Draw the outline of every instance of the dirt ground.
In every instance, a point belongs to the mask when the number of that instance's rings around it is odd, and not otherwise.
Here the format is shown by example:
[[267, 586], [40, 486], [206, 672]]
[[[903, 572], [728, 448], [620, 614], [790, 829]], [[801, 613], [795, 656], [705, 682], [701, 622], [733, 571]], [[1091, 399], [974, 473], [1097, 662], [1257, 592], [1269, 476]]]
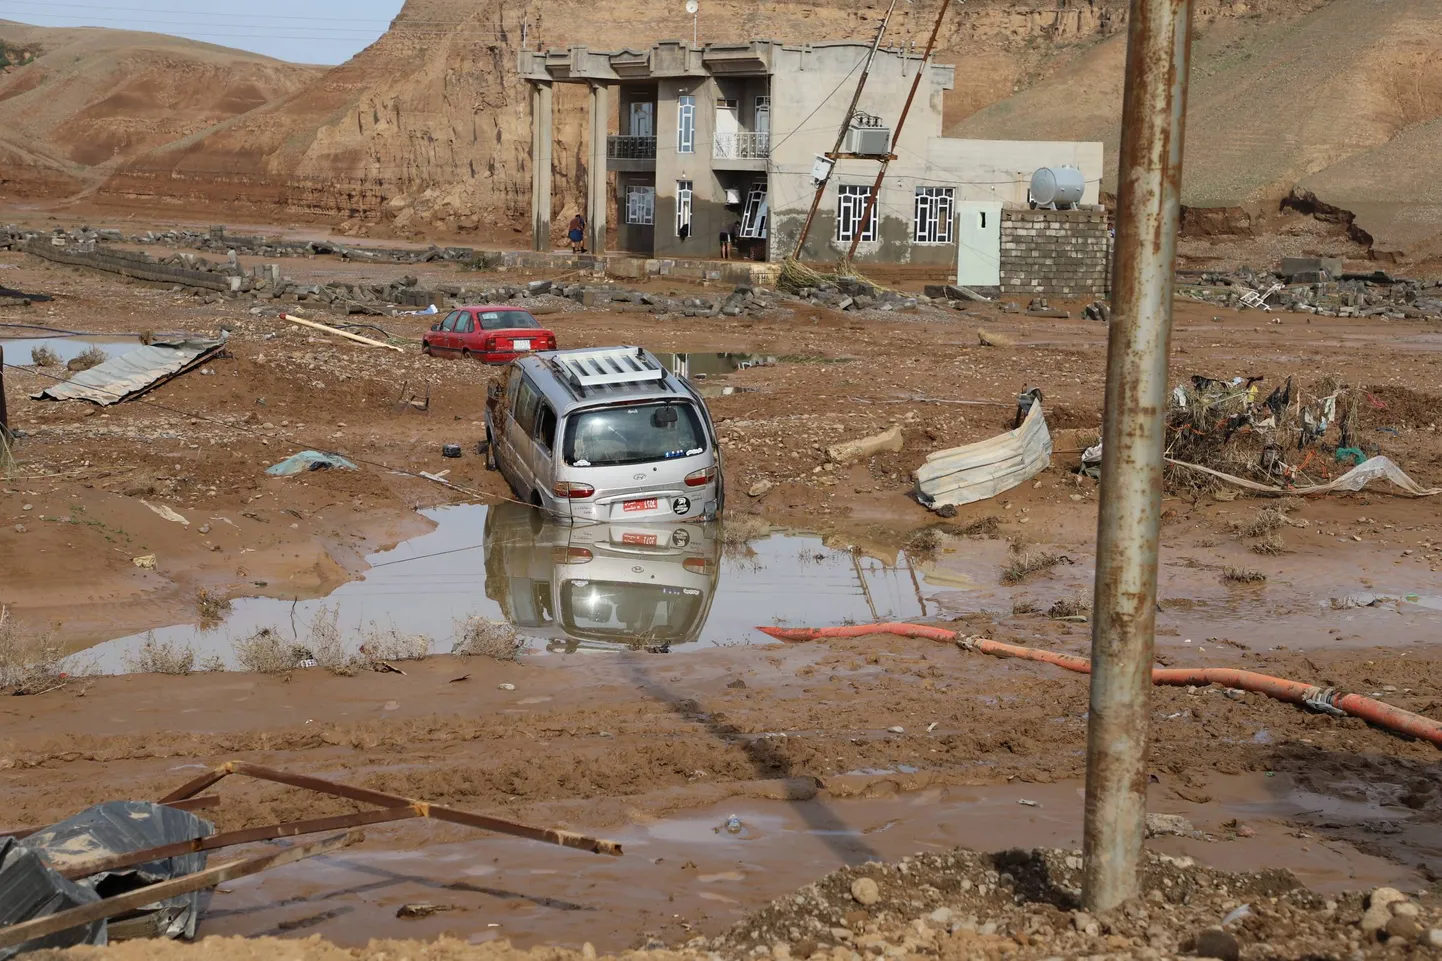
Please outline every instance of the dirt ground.
[[[615, 861], [425, 822], [374, 828], [357, 848], [221, 888], [201, 933], [323, 938], [347, 947], [379, 938], [457, 939], [373, 956], [470, 957], [460, 941], [619, 950], [711, 939], [825, 873], [928, 850], [1078, 847], [1087, 705], [1086, 678], [890, 635], [806, 645], [748, 646], [499, 662], [434, 656], [395, 673], [78, 677], [56, 692], [0, 701], [0, 778], [9, 826], [50, 822], [105, 798], [156, 798], [201, 770], [235, 757], [525, 821], [618, 838], [629, 853]], [[0, 283], [36, 296], [0, 321], [103, 334], [230, 330], [227, 354], [136, 401], [105, 408], [27, 399], [48, 382], [43, 369], [4, 369], [18, 465], [0, 493], [0, 603], [70, 649], [197, 618], [200, 589], [221, 597], [319, 597], [365, 571], [366, 557], [432, 526], [415, 508], [478, 499], [395, 470], [436, 472], [494, 502], [509, 493], [475, 454], [487, 368], [341, 343], [241, 305], [199, 306], [192, 297], [0, 253]], [[976, 310], [853, 315], [789, 306], [762, 318], [689, 319], [597, 310], [544, 314], [565, 347], [635, 342], [657, 351], [753, 353], [776, 359], [724, 378], [735, 392], [710, 399], [722, 438], [732, 526], [770, 522], [880, 554], [905, 549], [944, 589], [932, 598], [962, 632], [1085, 654], [1090, 627], [1043, 613], [1088, 585], [1094, 558], [1096, 482], [1071, 471], [1099, 431], [1106, 328], [1089, 320], [1038, 318], [979, 304]], [[1442, 656], [1436, 644], [1442, 543], [1437, 506], [1375, 490], [1288, 502], [1281, 553], [1264, 554], [1241, 532], [1270, 501], [1174, 493], [1164, 502], [1159, 662], [1237, 666], [1377, 696], [1432, 717], [1442, 714]], [[1442, 766], [1435, 748], [1235, 691], [1160, 688], [1153, 699], [1151, 807], [1190, 819], [1193, 834], [1149, 840], [1150, 849], [1228, 871], [1283, 866], [1329, 898], [1386, 883], [1413, 893], [1442, 877]], [[1379, 404], [1367, 450], [1388, 454], [1425, 487], [1442, 482], [1442, 334], [1426, 324], [1275, 316], [1178, 303], [1171, 377], [1254, 375], [1364, 385]], [[1042, 388], [1057, 457], [1037, 480], [943, 522], [912, 499], [910, 473], [931, 452], [1009, 429], [1018, 391]], [[948, 905], [972, 931], [939, 924], [906, 951], [954, 957], [1002, 954], [1002, 940], [971, 942], [991, 916], [1017, 957], [1184, 950], [1176, 929], [1165, 944], [1119, 928], [1055, 946], [1003, 910], [1005, 899]], [[232, 778], [208, 816], [224, 829], [353, 810], [352, 806]], [[999, 584], [1009, 541], [1057, 551], [1069, 560], [977, 603], [966, 584]], [[847, 468], [827, 467], [823, 447], [900, 423], [905, 449]], [[938, 904], [924, 897], [903, 910], [835, 923], [891, 948]], [[264, 467], [308, 446], [343, 451], [363, 468], [270, 479]], [[390, 278], [393, 269], [294, 260], [286, 272]], [[1319, 951], [1318, 941], [1265, 928], [1239, 934], [1247, 942]], [[270, 956], [268, 942], [208, 941], [208, 957]], [[1355, 928], [1356, 897], [1335, 904], [1316, 938]], [[1232, 565], [1265, 571], [1263, 586], [1225, 586], [1218, 575]], [[450, 909], [417, 921], [394, 917], [409, 901], [443, 902]], [[427, 319], [376, 318], [389, 332], [418, 340]], [[770, 940], [732, 940], [713, 949], [738, 958]], [[994, 867], [947, 862], [978, 883]], [[1016, 343], [981, 347], [978, 327]], [[430, 390], [427, 412], [396, 402]], [[307, 958], [344, 950], [306, 941]], [[461, 460], [442, 458], [443, 443], [463, 444]], [[743, 825], [734, 839], [720, 826], [734, 813]]]

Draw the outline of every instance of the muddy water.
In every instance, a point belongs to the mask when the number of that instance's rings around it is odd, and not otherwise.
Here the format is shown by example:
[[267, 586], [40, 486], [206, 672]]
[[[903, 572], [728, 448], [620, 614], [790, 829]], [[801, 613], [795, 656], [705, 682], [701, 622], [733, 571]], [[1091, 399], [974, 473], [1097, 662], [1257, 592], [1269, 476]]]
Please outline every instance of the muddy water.
[[[571, 653], [612, 650], [633, 643], [682, 651], [689, 647], [770, 642], [754, 628], [766, 624], [807, 624], [921, 617], [938, 609], [926, 600], [927, 588], [900, 551], [857, 553], [844, 546], [829, 546], [817, 535], [791, 531], [762, 532], [745, 543], [727, 543], [720, 525], [568, 525], [542, 521], [531, 508], [506, 503], [497, 507], [459, 506], [426, 511], [437, 529], [369, 558], [370, 571], [321, 600], [296, 602], [257, 598], [237, 599], [225, 621], [206, 630], [190, 623], [155, 630], [156, 639], [194, 646], [199, 662], [216, 655], [233, 666], [233, 642], [269, 627], [304, 647], [312, 619], [322, 606], [339, 611], [339, 625], [350, 638], [375, 629], [430, 636], [436, 651], [450, 651], [456, 620], [474, 614], [511, 623], [531, 641], [532, 652]], [[144, 636], [132, 634], [94, 647], [101, 670], [120, 673]]]
[[[960, 846], [984, 850], [1041, 846], [1077, 848], [1081, 839], [1082, 788], [1078, 783], [930, 789], [895, 795], [882, 780], [871, 789], [884, 796], [838, 799], [822, 795], [807, 801], [738, 801], [599, 833], [624, 843], [626, 856], [614, 860], [506, 838], [479, 838], [456, 827], [416, 822], [367, 830], [368, 841], [345, 852], [229, 883], [216, 894], [201, 934], [318, 934], [344, 944], [362, 944], [372, 937], [433, 937], [446, 933], [476, 942], [505, 937], [520, 945], [593, 943], [600, 951], [623, 950], [654, 936], [669, 943], [719, 932], [762, 904], [841, 866]], [[1329, 892], [1386, 883], [1417, 887], [1415, 873], [1340, 842], [1295, 838], [1283, 818], [1313, 803], [1286, 779], [1253, 775], [1220, 779], [1209, 787], [1219, 799], [1206, 805], [1154, 798], [1154, 809], [1183, 815], [1213, 840], [1170, 837], [1147, 842], [1158, 850], [1229, 870], [1254, 870], [1260, 864], [1288, 868], [1315, 889]], [[419, 900], [451, 909], [420, 920], [397, 920], [397, 908]], [[1257, 832], [1253, 838], [1233, 839], [1223, 825], [1239, 817]]]

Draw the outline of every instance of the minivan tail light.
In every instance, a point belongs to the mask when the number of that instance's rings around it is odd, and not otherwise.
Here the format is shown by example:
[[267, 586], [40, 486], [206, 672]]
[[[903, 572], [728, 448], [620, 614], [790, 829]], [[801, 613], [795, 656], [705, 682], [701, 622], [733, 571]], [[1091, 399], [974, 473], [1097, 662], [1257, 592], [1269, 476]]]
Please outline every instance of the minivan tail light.
[[711, 562], [704, 558], [696, 557], [691, 557], [684, 560], [682, 565], [684, 569], [692, 573], [708, 575], [714, 573], [715, 567]]
[[574, 499], [591, 497], [595, 491], [593, 486], [579, 483], [560, 481], [553, 485], [552, 492], [556, 497]]
[[588, 549], [577, 547], [553, 547], [551, 553], [553, 563], [574, 564], [586, 563], [593, 559], [593, 553]]
[[685, 484], [689, 487], [696, 487], [703, 486], [713, 481], [718, 473], [714, 466], [693, 472], [685, 476]]

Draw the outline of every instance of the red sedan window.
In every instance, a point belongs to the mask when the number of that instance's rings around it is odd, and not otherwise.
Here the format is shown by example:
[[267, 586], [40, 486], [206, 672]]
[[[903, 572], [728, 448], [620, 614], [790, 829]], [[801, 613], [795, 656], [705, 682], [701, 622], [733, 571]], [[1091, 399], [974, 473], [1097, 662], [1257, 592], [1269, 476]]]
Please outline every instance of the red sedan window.
[[463, 313], [457, 321], [455, 331], [458, 333], [471, 333], [474, 329], [471, 314]]
[[487, 331], [513, 329], [538, 329], [540, 326], [536, 319], [527, 311], [521, 310], [488, 310], [479, 313], [482, 328]]

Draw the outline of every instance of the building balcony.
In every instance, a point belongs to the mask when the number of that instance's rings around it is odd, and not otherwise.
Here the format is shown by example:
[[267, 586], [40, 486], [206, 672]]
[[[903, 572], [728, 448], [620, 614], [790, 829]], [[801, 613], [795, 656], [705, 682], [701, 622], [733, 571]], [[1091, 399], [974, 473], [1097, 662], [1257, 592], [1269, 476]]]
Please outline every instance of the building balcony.
[[612, 135], [607, 137], [607, 160], [655, 160], [657, 139], [653, 136], [642, 136]]
[[769, 158], [770, 144], [770, 132], [738, 132], [725, 134], [719, 133], [715, 135], [713, 150], [713, 159], [722, 160], [765, 160]]

